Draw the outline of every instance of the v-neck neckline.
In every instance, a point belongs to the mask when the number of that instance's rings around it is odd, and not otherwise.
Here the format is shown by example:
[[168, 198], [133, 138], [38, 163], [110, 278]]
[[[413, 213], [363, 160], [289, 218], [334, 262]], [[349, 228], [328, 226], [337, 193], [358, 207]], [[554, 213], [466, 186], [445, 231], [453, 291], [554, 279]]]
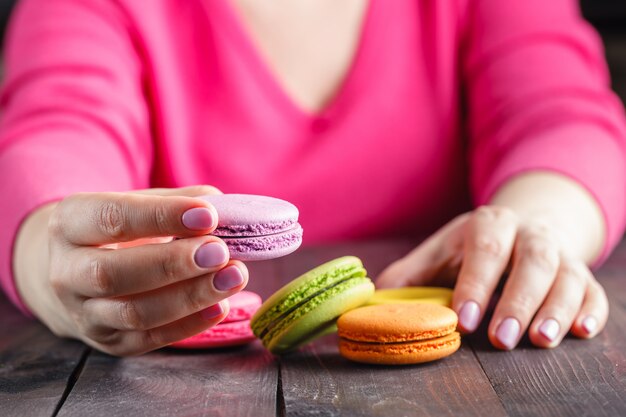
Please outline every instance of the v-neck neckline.
[[338, 86], [327, 102], [318, 110], [308, 110], [291, 95], [277, 76], [261, 52], [254, 43], [248, 30], [233, 5], [228, 3], [232, 0], [218, 0], [213, 3], [222, 9], [223, 24], [230, 32], [236, 42], [240, 47], [244, 58], [254, 70], [254, 75], [262, 87], [266, 92], [283, 111], [294, 116], [299, 119], [312, 122], [328, 119], [347, 98], [355, 83], [358, 79], [362, 70], [364, 57], [367, 51], [374, 12], [375, 0], [368, 0], [368, 4], [361, 21], [359, 38], [350, 63]]

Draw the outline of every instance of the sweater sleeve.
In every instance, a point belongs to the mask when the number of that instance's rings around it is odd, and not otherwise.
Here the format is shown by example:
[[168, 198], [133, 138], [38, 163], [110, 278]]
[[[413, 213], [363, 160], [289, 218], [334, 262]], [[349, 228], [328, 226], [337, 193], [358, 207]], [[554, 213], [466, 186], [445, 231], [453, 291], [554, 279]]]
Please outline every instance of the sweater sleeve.
[[114, 6], [115, 2], [102, 0], [23, 0], [17, 7], [10, 25], [5, 50], [5, 76], [0, 101], [0, 282], [9, 299], [24, 312], [28, 313], [17, 292], [12, 273], [12, 254], [14, 241], [20, 224], [33, 209], [76, 192], [117, 191], [147, 187], [153, 151], [150, 138], [148, 114], [142, 86], [141, 66], [123, 14]]
[[576, 0], [529, 0], [519, 1], [478, 0], [471, 2], [466, 29], [468, 39], [461, 59], [467, 93], [469, 116], [471, 187], [476, 204], [485, 204], [500, 186], [515, 175], [532, 170], [552, 171], [570, 177], [586, 188], [596, 200], [603, 212], [607, 233], [604, 249], [596, 264], [605, 259], [619, 240], [624, 230], [626, 194], [626, 128], [622, 104], [610, 89], [608, 74], [599, 37], [582, 18]]

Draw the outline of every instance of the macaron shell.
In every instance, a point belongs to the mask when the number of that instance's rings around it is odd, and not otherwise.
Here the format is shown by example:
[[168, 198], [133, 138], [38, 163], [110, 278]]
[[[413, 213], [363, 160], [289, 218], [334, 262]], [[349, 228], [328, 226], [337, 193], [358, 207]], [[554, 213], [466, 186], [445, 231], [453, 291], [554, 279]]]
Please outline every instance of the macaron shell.
[[441, 359], [452, 354], [458, 350], [461, 344], [459, 332], [454, 332], [445, 336], [433, 339], [413, 342], [382, 344], [356, 342], [344, 339], [340, 339], [339, 344], [339, 350], [341, 355], [350, 360], [363, 363], [386, 365], [401, 365], [423, 363]]
[[371, 297], [374, 291], [374, 286], [370, 279], [363, 277], [348, 280], [313, 298], [283, 319], [263, 337], [263, 344], [273, 353], [278, 354], [285, 353], [298, 347], [324, 331], [329, 326], [333, 324], [337, 317], [346, 312], [362, 305]]
[[401, 287], [403, 288], [383, 289], [377, 290], [372, 298], [368, 301], [368, 305], [383, 304], [416, 303], [421, 303], [436, 304], [450, 307], [453, 293], [452, 289], [441, 287]]
[[251, 329], [249, 320], [245, 320], [219, 324], [212, 327], [196, 335], [170, 345], [171, 347], [187, 349], [215, 348], [219, 347], [236, 346], [245, 344], [254, 341], [255, 337]]
[[383, 304], [363, 307], [350, 311], [339, 318], [337, 323], [339, 336], [353, 341], [379, 343], [411, 342], [443, 336], [455, 331], [458, 319], [456, 313], [448, 307], [432, 304], [410, 304]]
[[297, 207], [286, 201], [276, 198], [265, 196], [242, 194], [224, 194], [220, 195], [209, 195], [200, 197], [214, 206], [218, 214], [218, 227], [213, 234], [217, 236], [254, 236], [277, 233], [291, 228], [296, 224], [299, 214]]
[[256, 261], [273, 259], [287, 255], [293, 252], [299, 248], [302, 242], [303, 229], [297, 223], [289, 230], [274, 234], [264, 236], [246, 237], [222, 237], [222, 239], [229, 249], [230, 258], [243, 261]]
[[222, 322], [198, 334], [169, 345], [170, 347], [188, 349], [195, 349], [234, 346], [241, 345], [253, 341], [255, 338], [250, 326], [250, 319], [261, 305], [262, 301], [260, 296], [254, 292], [246, 291], [241, 291], [228, 298], [230, 309], [229, 313]]
[[253, 292], [243, 290], [227, 298], [230, 309], [228, 314], [221, 324], [238, 321], [250, 320], [262, 304], [262, 300], [260, 296]]
[[365, 277], [366, 272], [359, 257], [345, 256], [325, 263], [301, 275], [282, 287], [269, 297], [257, 311], [252, 320], [252, 327], [258, 336], [270, 323], [276, 320], [287, 311], [316, 293], [331, 286], [332, 284], [352, 276], [360, 276]]

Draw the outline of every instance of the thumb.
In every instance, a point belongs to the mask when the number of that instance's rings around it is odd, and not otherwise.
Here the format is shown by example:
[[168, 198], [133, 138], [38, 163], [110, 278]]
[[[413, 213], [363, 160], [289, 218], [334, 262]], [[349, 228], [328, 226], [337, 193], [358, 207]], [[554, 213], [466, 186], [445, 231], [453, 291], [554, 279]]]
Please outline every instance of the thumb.
[[132, 193], [139, 194], [148, 195], [171, 196], [200, 197], [201, 196], [208, 195], [223, 194], [218, 188], [208, 185], [195, 185], [179, 188], [154, 188], [132, 191]]
[[395, 288], [405, 286], [419, 286], [431, 283], [445, 267], [452, 263], [458, 262], [459, 250], [463, 243], [463, 229], [468, 217], [464, 214], [454, 219], [427, 239], [404, 257], [392, 263], [380, 273], [376, 280], [376, 287], [381, 288]]

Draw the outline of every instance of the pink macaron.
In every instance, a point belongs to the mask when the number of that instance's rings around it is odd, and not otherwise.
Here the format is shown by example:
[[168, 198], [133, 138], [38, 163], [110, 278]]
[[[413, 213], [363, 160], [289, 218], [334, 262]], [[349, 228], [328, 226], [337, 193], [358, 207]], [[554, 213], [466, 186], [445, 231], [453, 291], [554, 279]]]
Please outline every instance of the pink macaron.
[[266, 260], [284, 256], [296, 250], [302, 243], [303, 230], [298, 221], [299, 211], [294, 205], [286, 201], [272, 197], [241, 194], [207, 195], [200, 197], [213, 205], [218, 213], [218, 226], [212, 234], [221, 238], [229, 248], [230, 258], [245, 261]]
[[262, 304], [260, 296], [255, 293], [248, 291], [242, 291], [228, 298], [230, 309], [228, 316], [221, 323], [206, 330], [196, 335], [180, 341], [171, 344], [170, 347], [186, 349], [197, 349], [214, 348], [234, 346], [246, 344], [256, 339], [250, 327], [250, 319]]

